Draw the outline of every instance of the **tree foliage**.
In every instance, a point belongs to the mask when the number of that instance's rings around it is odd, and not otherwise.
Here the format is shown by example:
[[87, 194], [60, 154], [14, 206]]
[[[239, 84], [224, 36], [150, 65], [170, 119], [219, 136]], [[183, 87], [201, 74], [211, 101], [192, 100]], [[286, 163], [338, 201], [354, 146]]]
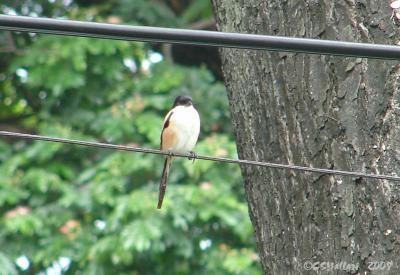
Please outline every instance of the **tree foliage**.
[[[45, 142], [37, 142], [0, 138], [0, 266], [4, 274], [35, 273], [52, 269], [69, 273], [98, 274], [125, 273], [135, 271], [139, 274], [258, 274], [259, 270], [239, 167], [203, 161], [190, 162], [180, 159], [174, 162], [162, 211], [156, 210], [157, 193], [163, 159], [159, 156], [96, 149]], [[2, 54], [0, 58], [0, 129], [78, 139], [99, 141], [145, 147], [158, 148], [162, 120], [177, 95], [188, 94], [192, 96], [203, 122], [200, 140], [196, 148], [197, 153], [231, 157], [236, 157], [236, 148], [231, 133], [228, 105], [223, 84], [217, 81], [206, 67], [185, 67], [160, 59], [149, 44], [95, 39], [2, 32], [0, 36]], [[181, 7], [171, 7], [168, 2], [122, 1], [20, 1], [5, 1], [0, 7], [3, 13], [67, 18], [81, 20], [114, 21], [163, 26], [186, 26], [191, 23], [211, 16], [209, 1], [182, 1]], [[18, 263], [23, 258], [29, 265]]]

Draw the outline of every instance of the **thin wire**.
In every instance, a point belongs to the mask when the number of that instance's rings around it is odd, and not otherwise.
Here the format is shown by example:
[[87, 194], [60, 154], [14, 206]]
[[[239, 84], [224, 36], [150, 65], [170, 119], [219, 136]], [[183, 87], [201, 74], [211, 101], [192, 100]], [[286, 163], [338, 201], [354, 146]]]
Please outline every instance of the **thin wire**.
[[62, 143], [69, 144], [93, 147], [135, 152], [155, 154], [160, 155], [164, 155], [197, 159], [213, 161], [225, 163], [230, 163], [248, 165], [259, 166], [278, 169], [284, 169], [295, 170], [305, 172], [336, 175], [367, 178], [374, 179], [382, 179], [394, 181], [400, 181], [400, 177], [396, 176], [374, 174], [370, 174], [359, 172], [355, 172], [339, 170], [308, 167], [284, 164], [280, 164], [267, 162], [263, 162], [248, 160], [233, 159], [227, 158], [209, 156], [199, 155], [194, 155], [187, 153], [172, 152], [146, 148], [141, 148], [123, 145], [119, 145], [96, 142], [70, 139], [36, 135], [35, 135], [4, 131], [0, 131], [0, 136], [4, 136], [27, 139]]
[[131, 40], [199, 45], [254, 49], [260, 49], [276, 51], [298, 52], [318, 54], [326, 54], [388, 59], [400, 59], [400, 47], [393, 45], [358, 43], [328, 40], [299, 38], [275, 36], [208, 31], [153, 27], [110, 24], [58, 19], [18, 16], [0, 15], [0, 29], [13, 31], [34, 32], [52, 34], [124, 40]]

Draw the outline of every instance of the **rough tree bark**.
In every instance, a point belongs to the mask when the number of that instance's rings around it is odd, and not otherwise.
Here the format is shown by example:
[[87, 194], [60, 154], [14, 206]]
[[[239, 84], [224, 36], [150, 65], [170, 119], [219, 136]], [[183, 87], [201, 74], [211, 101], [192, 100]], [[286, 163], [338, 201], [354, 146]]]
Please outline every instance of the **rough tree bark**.
[[[221, 54], [238, 149], [240, 158], [317, 167], [395, 175], [400, 175], [400, 124], [399, 99], [400, 67], [398, 62], [392, 61], [233, 49], [222, 49]], [[243, 166], [242, 171], [249, 208], [264, 272], [268, 274], [284, 274], [307, 273], [306, 261], [312, 261], [314, 269], [327, 270], [319, 262], [344, 263], [327, 274], [344, 273], [345, 264], [354, 264], [358, 269], [354, 272], [373, 274], [400, 274], [400, 183], [378, 180], [312, 174], [255, 167]], [[399, 20], [391, 18], [390, 1], [374, 0], [241, 0], [213, 0], [219, 31], [290, 36], [373, 43], [394, 44], [400, 39]], [[387, 263], [377, 268], [376, 262]]]

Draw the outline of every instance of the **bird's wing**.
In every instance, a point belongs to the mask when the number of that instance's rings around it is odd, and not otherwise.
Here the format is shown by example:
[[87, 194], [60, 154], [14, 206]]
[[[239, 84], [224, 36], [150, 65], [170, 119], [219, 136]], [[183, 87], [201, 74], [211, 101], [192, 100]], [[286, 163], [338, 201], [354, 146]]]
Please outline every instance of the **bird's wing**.
[[171, 110], [167, 115], [164, 121], [164, 124], [163, 129], [161, 135], [161, 140], [160, 149], [163, 150], [169, 150], [174, 149], [178, 142], [178, 139], [176, 126], [173, 122], [172, 115], [173, 117], [173, 110]]

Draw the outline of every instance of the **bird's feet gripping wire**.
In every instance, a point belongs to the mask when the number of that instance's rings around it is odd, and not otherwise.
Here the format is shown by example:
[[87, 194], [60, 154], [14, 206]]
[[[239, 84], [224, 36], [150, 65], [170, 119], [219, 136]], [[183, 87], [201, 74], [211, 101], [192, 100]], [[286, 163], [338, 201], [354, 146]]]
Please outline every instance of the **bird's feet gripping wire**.
[[192, 160], [193, 164], [194, 163], [198, 155], [196, 155], [198, 154], [192, 151], [189, 152], [190, 156], [189, 158], [188, 156], [188, 160]]

